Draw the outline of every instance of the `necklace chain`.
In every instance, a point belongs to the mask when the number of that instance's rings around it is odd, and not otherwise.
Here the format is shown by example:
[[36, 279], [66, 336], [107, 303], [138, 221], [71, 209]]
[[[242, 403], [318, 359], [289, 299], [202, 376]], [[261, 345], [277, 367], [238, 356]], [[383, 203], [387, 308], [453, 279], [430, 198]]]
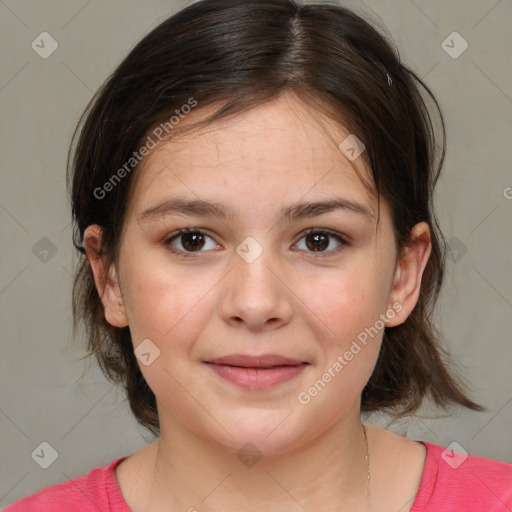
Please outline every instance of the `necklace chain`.
[[366, 450], [365, 456], [367, 468], [367, 477], [366, 481], [367, 493], [368, 500], [370, 507], [371, 511], [371, 470], [370, 463], [369, 446], [367, 436], [366, 428], [363, 422], [362, 424]]

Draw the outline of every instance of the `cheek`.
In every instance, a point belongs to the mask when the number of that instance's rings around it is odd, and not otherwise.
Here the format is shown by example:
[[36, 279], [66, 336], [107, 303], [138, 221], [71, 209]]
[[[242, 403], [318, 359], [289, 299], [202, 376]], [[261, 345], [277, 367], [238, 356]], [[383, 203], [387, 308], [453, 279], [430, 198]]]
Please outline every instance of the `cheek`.
[[336, 344], [342, 347], [366, 328], [374, 324], [380, 313], [384, 312], [387, 302], [387, 294], [380, 282], [378, 268], [369, 261], [367, 265], [363, 263], [327, 273], [319, 279], [303, 279], [302, 289], [305, 297], [304, 303], [321, 321], [329, 338], [333, 338]]
[[[328, 407], [333, 397], [343, 397], [340, 401], [336, 398], [336, 411], [348, 405], [363, 388], [373, 372], [379, 354], [384, 326], [379, 316], [387, 310], [387, 291], [380, 276], [381, 269], [373, 262], [361, 258], [358, 264], [330, 274], [320, 281], [306, 280], [303, 290], [310, 284], [308, 299], [304, 301], [311, 310], [315, 312], [321, 321], [316, 324], [327, 334], [317, 337], [317, 342], [321, 344], [321, 356], [319, 360], [317, 377], [320, 390], [324, 384], [329, 389], [319, 395], [318, 406], [324, 405]], [[323, 289], [329, 292], [320, 293]]]
[[313, 309], [321, 312], [323, 323], [329, 327], [327, 337], [318, 337], [317, 342], [321, 343], [322, 356], [318, 363], [314, 378], [298, 397], [300, 404], [311, 404], [310, 412], [314, 415], [325, 416], [327, 409], [333, 423], [340, 414], [354, 403], [373, 373], [381, 346], [383, 326], [376, 323], [383, 312], [383, 301], [375, 287], [374, 273], [361, 273], [355, 272], [340, 273], [337, 278], [330, 280], [329, 293], [318, 299]]
[[[126, 287], [126, 298], [132, 342], [136, 346], [147, 338], [159, 349], [158, 357], [149, 365], [139, 364], [143, 376], [157, 397], [165, 397], [163, 401], [171, 403], [176, 410], [195, 407], [193, 401], [189, 403], [184, 398], [183, 389], [181, 385], [184, 361], [191, 359], [194, 347], [212, 314], [209, 293], [218, 280], [211, 276], [200, 276], [185, 272], [171, 271], [168, 266], [153, 264], [150, 270], [142, 266], [130, 268], [126, 266], [126, 274], [131, 276], [130, 282]], [[202, 391], [196, 388], [196, 384], [192, 378], [187, 384], [188, 391], [194, 396]]]
[[129, 316], [130, 327], [135, 344], [141, 338], [154, 338], [156, 343], [164, 343], [179, 331], [182, 325], [187, 325], [187, 330], [194, 329], [191, 320], [197, 316], [196, 308], [200, 305], [201, 299], [211, 286], [208, 279], [195, 278], [186, 272], [180, 272], [155, 262], [148, 269], [148, 265], [137, 265], [135, 260], [130, 265], [126, 265], [125, 270], [130, 277], [124, 288], [124, 298]]

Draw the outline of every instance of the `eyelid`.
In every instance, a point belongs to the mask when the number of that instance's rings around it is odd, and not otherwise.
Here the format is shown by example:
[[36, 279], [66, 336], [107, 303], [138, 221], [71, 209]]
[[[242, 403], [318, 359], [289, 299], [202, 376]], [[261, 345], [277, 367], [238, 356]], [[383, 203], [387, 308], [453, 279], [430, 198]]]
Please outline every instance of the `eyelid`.
[[338, 238], [345, 243], [348, 244], [350, 240], [348, 236], [343, 233], [337, 231], [332, 229], [327, 228], [323, 228], [311, 227], [303, 231], [300, 236], [302, 237], [305, 235], [309, 234], [322, 233], [326, 233], [331, 235], [336, 238]]

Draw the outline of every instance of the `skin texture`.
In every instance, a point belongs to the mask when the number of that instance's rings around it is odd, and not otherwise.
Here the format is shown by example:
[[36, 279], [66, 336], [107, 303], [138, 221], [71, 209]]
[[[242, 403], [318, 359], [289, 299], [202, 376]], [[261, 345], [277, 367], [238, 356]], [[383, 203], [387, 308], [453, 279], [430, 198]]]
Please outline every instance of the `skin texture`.
[[[107, 266], [99, 254], [101, 227], [89, 226], [83, 239], [108, 320], [113, 326], [129, 326], [135, 348], [147, 338], [161, 353], [150, 365], [138, 365], [157, 398], [161, 429], [161, 438], [117, 466], [119, 488], [132, 510], [252, 510], [287, 511], [303, 507], [309, 510], [367, 510], [365, 447], [360, 418], [360, 395], [374, 368], [379, 353], [383, 328], [306, 405], [298, 402], [298, 393], [309, 389], [366, 328], [378, 325], [379, 315], [386, 314], [386, 327], [403, 323], [418, 301], [421, 277], [431, 251], [428, 224], [414, 226], [415, 240], [398, 262], [389, 206], [381, 198], [380, 221], [376, 231], [377, 201], [358, 177], [353, 166], [371, 183], [361, 158], [351, 162], [337, 148], [350, 132], [288, 94], [198, 132], [178, 137], [153, 150], [139, 169], [124, 229], [118, 265]], [[425, 455], [424, 446], [371, 426], [368, 430], [372, 468], [373, 510], [410, 510], [406, 505], [417, 492]], [[298, 376], [269, 390], [245, 390], [219, 378], [203, 360], [237, 353], [254, 354], [275, 353], [310, 363]], [[225, 219], [179, 213], [145, 219], [141, 213], [174, 195], [219, 202], [237, 213]], [[294, 202], [324, 201], [337, 196], [363, 205], [371, 216], [343, 209], [308, 218], [278, 222], [280, 209]], [[196, 252], [178, 235], [171, 244], [164, 244], [177, 230], [188, 227], [205, 231], [204, 245]], [[312, 237], [303, 232], [310, 228], [338, 232], [346, 238], [346, 245], [329, 236], [322, 251], [315, 252]], [[235, 251], [248, 236], [256, 240], [263, 252], [250, 264]], [[236, 456], [248, 442], [255, 446], [262, 457], [250, 468]]]

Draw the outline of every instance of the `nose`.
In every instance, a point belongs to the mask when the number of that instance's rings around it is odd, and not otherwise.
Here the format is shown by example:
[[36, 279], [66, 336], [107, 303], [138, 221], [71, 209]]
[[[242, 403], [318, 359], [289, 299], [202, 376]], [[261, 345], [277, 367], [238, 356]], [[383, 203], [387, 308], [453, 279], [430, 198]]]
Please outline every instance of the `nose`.
[[271, 255], [270, 249], [265, 249], [255, 260], [245, 259], [237, 253], [233, 254], [232, 263], [234, 267], [222, 281], [223, 291], [221, 303], [221, 313], [223, 320], [235, 326], [243, 325], [252, 332], [264, 329], [274, 329], [289, 323], [292, 315], [292, 300], [293, 292], [284, 284], [288, 281], [285, 272], [284, 265], [281, 265], [277, 256]]

